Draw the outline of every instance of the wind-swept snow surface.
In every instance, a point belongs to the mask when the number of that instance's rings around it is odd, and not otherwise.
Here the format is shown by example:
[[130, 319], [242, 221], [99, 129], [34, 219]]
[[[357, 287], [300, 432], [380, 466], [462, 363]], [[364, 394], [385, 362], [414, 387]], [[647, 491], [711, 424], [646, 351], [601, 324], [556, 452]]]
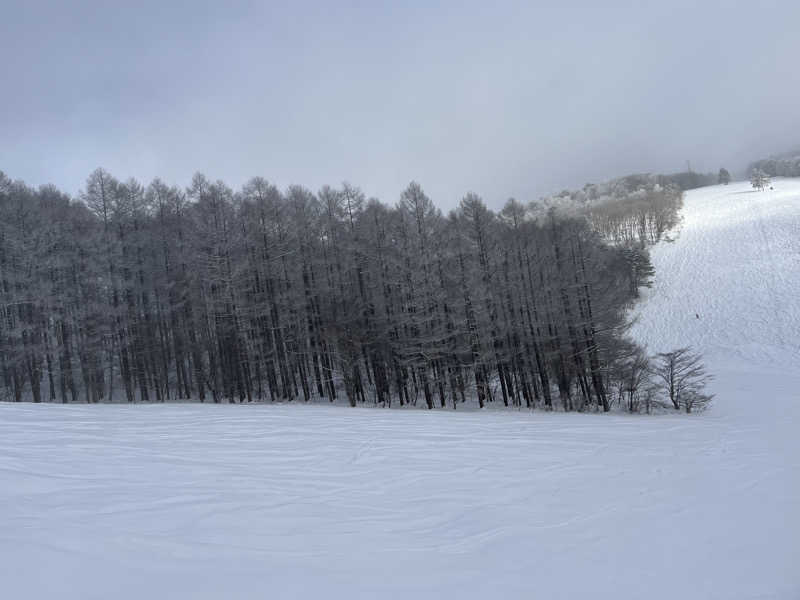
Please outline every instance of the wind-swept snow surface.
[[775, 192], [749, 193], [743, 184], [687, 193], [684, 226], [677, 241], [655, 248], [656, 285], [642, 306], [636, 331], [654, 352], [689, 343], [709, 356], [717, 399], [711, 410], [701, 415], [630, 416], [496, 412], [404, 411], [318, 406], [163, 405], [119, 406], [0, 405], [0, 595], [5, 598], [507, 598], [788, 599], [800, 597], [800, 365], [797, 361], [800, 205], [800, 183], [777, 180]]

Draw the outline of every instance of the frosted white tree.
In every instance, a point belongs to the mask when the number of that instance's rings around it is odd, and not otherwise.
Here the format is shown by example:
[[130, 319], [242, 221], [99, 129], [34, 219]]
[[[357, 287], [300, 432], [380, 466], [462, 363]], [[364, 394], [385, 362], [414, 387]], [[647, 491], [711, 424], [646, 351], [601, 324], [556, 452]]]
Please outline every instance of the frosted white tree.
[[750, 180], [752, 187], [759, 191], [763, 190], [770, 185], [770, 177], [762, 170], [757, 168], [752, 171]]

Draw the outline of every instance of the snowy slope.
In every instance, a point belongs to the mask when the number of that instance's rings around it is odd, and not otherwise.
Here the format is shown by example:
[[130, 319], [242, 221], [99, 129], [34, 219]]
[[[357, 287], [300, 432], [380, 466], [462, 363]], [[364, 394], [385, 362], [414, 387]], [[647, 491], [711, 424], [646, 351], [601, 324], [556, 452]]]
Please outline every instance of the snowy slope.
[[800, 373], [800, 179], [776, 179], [773, 183], [774, 190], [754, 191], [748, 183], [736, 183], [726, 186], [716, 186], [690, 191], [686, 196], [683, 225], [676, 243], [663, 243], [654, 250], [655, 284], [638, 310], [639, 319], [633, 336], [649, 345], [651, 351], [662, 351], [689, 344], [704, 352], [711, 362], [758, 371], [787, 368]]
[[[4, 598], [431, 598], [791, 599], [800, 597], [800, 395], [800, 366], [789, 353], [796, 350], [797, 309], [790, 292], [800, 286], [798, 264], [788, 253], [797, 249], [800, 183], [780, 180], [770, 202], [737, 185], [688, 193], [683, 230], [676, 242], [655, 248], [658, 293], [672, 298], [667, 305], [654, 294], [642, 304], [636, 332], [655, 351], [690, 342], [707, 353], [716, 376], [717, 404], [706, 414], [646, 416], [490, 412], [396, 411], [320, 406], [163, 405], [119, 406], [0, 405], [0, 589]], [[726, 345], [741, 336], [748, 346], [736, 350]]]

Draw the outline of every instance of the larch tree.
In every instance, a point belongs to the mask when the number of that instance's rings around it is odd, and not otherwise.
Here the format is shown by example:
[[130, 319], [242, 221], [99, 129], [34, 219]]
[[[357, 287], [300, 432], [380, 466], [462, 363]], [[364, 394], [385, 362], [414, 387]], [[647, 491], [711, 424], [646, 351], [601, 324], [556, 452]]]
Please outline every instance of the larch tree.
[[[314, 192], [297, 185], [282, 191], [262, 178], [252, 178], [238, 191], [198, 173], [185, 191], [156, 179], [145, 186], [131, 179], [122, 182], [100, 168], [91, 174], [77, 202], [50, 186], [35, 190], [0, 174], [0, 397], [11, 400], [160, 402], [188, 398], [218, 402], [345, 400], [350, 404], [415, 405], [455, 408], [472, 399], [481, 407], [497, 404], [549, 410], [608, 410], [616, 399], [631, 410], [648, 403], [640, 350], [624, 345], [625, 311], [653, 275], [647, 249], [676, 224], [681, 191], [647, 175], [561, 195], [566, 210], [510, 200], [499, 214], [490, 210], [479, 196], [470, 192], [445, 219], [417, 182], [410, 183], [393, 207], [366, 197], [360, 189], [348, 183]], [[693, 411], [708, 400], [697, 387], [677, 390], [678, 406]]]

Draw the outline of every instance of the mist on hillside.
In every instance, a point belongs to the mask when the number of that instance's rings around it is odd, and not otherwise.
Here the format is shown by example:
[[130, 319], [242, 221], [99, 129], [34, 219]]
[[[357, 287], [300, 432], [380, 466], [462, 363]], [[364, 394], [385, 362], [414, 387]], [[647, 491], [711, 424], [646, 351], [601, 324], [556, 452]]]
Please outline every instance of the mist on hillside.
[[5, 2], [0, 29], [6, 91], [0, 98], [0, 169], [33, 185], [52, 183], [75, 196], [99, 165], [122, 179], [131, 176], [146, 184], [155, 177], [186, 187], [197, 170], [237, 188], [257, 174], [283, 189], [296, 182], [315, 190], [347, 181], [392, 204], [411, 179], [421, 182], [438, 207], [453, 208], [468, 190], [479, 194], [496, 210], [511, 196], [526, 200], [630, 173], [683, 171], [714, 172], [723, 166], [738, 175], [751, 160], [796, 147], [800, 121], [800, 80], [796, 77], [798, 2], [765, 2], [747, 9], [725, 2], [593, 3], [459, 3], [430, 6], [426, 1], [397, 5], [313, 2], [294, 7], [246, 2], [184, 6], [148, 1], [123, 6], [91, 1], [76, 4]]

